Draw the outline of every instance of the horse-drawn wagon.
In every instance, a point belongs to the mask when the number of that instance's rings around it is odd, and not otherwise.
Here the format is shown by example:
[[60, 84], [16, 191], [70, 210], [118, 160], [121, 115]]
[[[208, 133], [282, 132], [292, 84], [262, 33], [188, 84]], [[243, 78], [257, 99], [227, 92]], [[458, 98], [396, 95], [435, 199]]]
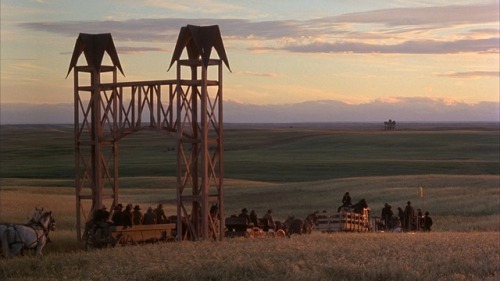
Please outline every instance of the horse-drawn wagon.
[[112, 231], [112, 235], [117, 241], [120, 245], [145, 243], [152, 242], [150, 243], [159, 242], [170, 242], [175, 241], [176, 223], [168, 223], [166, 224], [138, 225], [133, 226], [128, 228], [119, 227]]
[[324, 212], [317, 215], [317, 229], [322, 232], [336, 232], [341, 231], [362, 232], [366, 232], [372, 230], [372, 227], [369, 218], [369, 209], [364, 207], [361, 213], [355, 212], [346, 208], [339, 211], [341, 212], [330, 214], [332, 213]]

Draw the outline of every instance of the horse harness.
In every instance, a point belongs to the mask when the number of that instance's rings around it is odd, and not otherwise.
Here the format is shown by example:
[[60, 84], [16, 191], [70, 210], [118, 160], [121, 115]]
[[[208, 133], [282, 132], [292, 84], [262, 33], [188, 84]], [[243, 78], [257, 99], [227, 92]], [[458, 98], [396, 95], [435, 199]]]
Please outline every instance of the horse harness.
[[[36, 247], [40, 241], [44, 236], [48, 240], [46, 241], [50, 241], [49, 237], [48, 237], [52, 223], [52, 221], [50, 221], [48, 227], [46, 227], [42, 224], [38, 222], [34, 223], [30, 223], [22, 226], [24, 226], [29, 227], [35, 231], [37, 239], [29, 245], [28, 245], [22, 248], [26, 248], [31, 249]], [[9, 249], [12, 245], [19, 244], [24, 244], [26, 245], [18, 231], [15, 224], [11, 224], [13, 225], [8, 225], [7, 229], [5, 230], [14, 229], [15, 233], [15, 237], [14, 241], [9, 243]], [[40, 236], [40, 231], [38, 230], [43, 230], [43, 231]]]

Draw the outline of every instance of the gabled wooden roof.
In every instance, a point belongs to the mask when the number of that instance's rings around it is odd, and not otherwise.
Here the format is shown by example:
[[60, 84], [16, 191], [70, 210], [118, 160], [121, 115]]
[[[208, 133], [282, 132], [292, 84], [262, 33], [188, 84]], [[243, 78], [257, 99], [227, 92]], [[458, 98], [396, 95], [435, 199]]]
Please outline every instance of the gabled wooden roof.
[[90, 34], [80, 33], [76, 41], [68, 72], [66, 78], [71, 71], [76, 65], [81, 54], [84, 53], [88, 66], [94, 67], [96, 70], [100, 70], [101, 65], [103, 57], [105, 52], [109, 55], [112, 61], [113, 65], [117, 67], [124, 76], [124, 74], [118, 56], [112, 37], [110, 33], [98, 34]]
[[186, 48], [189, 59], [197, 59], [201, 57], [204, 66], [206, 67], [210, 59], [212, 48], [215, 48], [219, 57], [229, 69], [231, 71], [218, 25], [208, 26], [200, 26], [188, 25], [181, 28], [174, 52], [169, 67], [169, 71], [176, 60], [179, 60], [185, 47]]

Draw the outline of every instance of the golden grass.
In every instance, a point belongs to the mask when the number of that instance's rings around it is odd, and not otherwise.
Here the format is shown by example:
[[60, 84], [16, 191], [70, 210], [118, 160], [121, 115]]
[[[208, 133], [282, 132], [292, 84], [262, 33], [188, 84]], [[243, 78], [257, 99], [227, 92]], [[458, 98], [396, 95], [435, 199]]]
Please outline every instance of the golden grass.
[[315, 233], [311, 235], [294, 236], [290, 239], [247, 239], [241, 238], [227, 239], [222, 242], [186, 242], [139, 246], [119, 247], [114, 249], [72, 253], [55, 253], [39, 259], [32, 257], [18, 258], [11, 260], [0, 260], [0, 276], [6, 279], [77, 280], [498, 280], [500, 272], [498, 233], [485, 232], [477, 233], [441, 233], [398, 234], [392, 233], [343, 233], [329, 234]]
[[[283, 219], [290, 215], [302, 216], [316, 210], [336, 210], [343, 192], [350, 191], [354, 199], [366, 198], [376, 216], [385, 201], [397, 206], [411, 199], [417, 207], [422, 204], [417, 191], [419, 186], [424, 186], [426, 193], [425, 207], [432, 212], [435, 225], [431, 233], [398, 234], [392, 233], [343, 233], [325, 234], [316, 232], [307, 236], [294, 236], [290, 239], [226, 239], [221, 242], [187, 242], [125, 247], [87, 252], [83, 251], [83, 245], [76, 241], [74, 187], [60, 187], [60, 182], [41, 181], [43, 186], [38, 188], [34, 180], [9, 179], [8, 184], [4, 181], [0, 191], [0, 222], [25, 222], [36, 205], [53, 210], [57, 222], [56, 231], [50, 234], [52, 241], [44, 250], [45, 257], [36, 259], [30, 251], [26, 257], [0, 261], [0, 280], [239, 280], [500, 280], [500, 221], [498, 176], [469, 176], [423, 175], [413, 176], [351, 178], [300, 183], [273, 184], [236, 180], [226, 180], [225, 197], [226, 214], [237, 213], [242, 207], [253, 208], [261, 214], [270, 206], [274, 209], [276, 219]], [[120, 202], [154, 206], [159, 200], [163, 202], [168, 214], [175, 214], [175, 188], [154, 188], [156, 184], [171, 180], [148, 178], [148, 188], [124, 188], [120, 190]]]

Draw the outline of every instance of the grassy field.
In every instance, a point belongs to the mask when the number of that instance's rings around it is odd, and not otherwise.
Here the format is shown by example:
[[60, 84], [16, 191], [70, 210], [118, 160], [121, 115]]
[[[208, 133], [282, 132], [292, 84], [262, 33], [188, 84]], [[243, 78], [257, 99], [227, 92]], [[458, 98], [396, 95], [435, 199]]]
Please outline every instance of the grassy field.
[[[345, 191], [349, 191], [354, 201], [365, 197], [374, 215], [379, 215], [385, 201], [395, 208], [411, 200], [414, 206], [430, 211], [434, 221], [433, 231], [429, 233], [400, 234], [386, 233], [358, 233], [314, 234], [285, 240], [263, 239], [226, 239], [222, 242], [193, 242], [123, 247], [101, 251], [83, 252], [81, 244], [76, 241], [73, 143], [72, 126], [1, 126], [0, 134], [0, 222], [24, 222], [37, 205], [53, 210], [57, 221], [57, 230], [51, 234], [52, 242], [45, 248], [43, 259], [35, 259], [30, 252], [27, 257], [0, 261], [0, 280], [310, 280], [498, 280], [500, 276], [500, 142], [498, 126], [454, 126], [445, 127], [414, 126], [394, 132], [385, 132], [370, 126], [283, 126], [263, 127], [249, 126], [244, 130], [228, 126], [225, 135], [225, 215], [239, 213], [240, 208], [255, 209], [260, 216], [272, 207], [275, 219], [282, 220], [291, 215], [302, 217], [317, 210], [336, 210]], [[130, 136], [121, 142], [120, 169], [120, 201], [145, 207], [163, 203], [169, 215], [175, 211], [175, 153], [169, 149], [175, 146], [175, 140], [166, 134], [142, 132]], [[420, 185], [425, 189], [424, 201], [417, 195]]]

